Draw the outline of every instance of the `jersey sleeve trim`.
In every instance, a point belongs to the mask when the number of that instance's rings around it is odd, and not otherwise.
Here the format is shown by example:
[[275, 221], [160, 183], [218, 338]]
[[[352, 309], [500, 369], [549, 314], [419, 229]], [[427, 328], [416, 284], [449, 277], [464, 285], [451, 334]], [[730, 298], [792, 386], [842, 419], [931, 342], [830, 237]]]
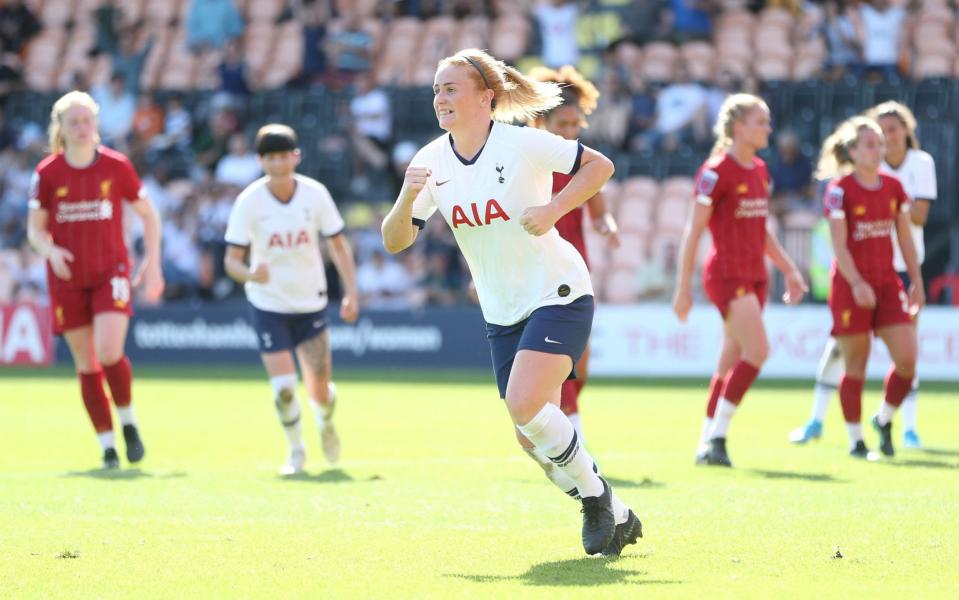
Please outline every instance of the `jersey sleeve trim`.
[[27, 204], [29, 209], [37, 210], [42, 208], [41, 201], [37, 198], [31, 198]]
[[577, 143], [577, 153], [572, 167], [568, 174], [569, 175], [575, 175], [581, 167], [582, 157], [585, 148], [582, 143]]
[[713, 199], [709, 196], [704, 194], [700, 194], [696, 196], [696, 202], [704, 206], [713, 206]]
[[245, 244], [234, 242], [229, 240], [225, 240], [226, 244], [229, 246], [231, 246], [244, 249], [248, 249], [250, 248], [250, 244]]
[[424, 229], [426, 222], [424, 219], [419, 219], [413, 216], [412, 221], [412, 225], [417, 227], [420, 230]]
[[838, 220], [845, 219], [846, 217], [845, 211], [841, 209], [831, 209], [829, 212], [829, 218]]
[[328, 239], [331, 238], [344, 234], [346, 230], [346, 226], [345, 225], [338, 230], [330, 234], [326, 235], [323, 236]]

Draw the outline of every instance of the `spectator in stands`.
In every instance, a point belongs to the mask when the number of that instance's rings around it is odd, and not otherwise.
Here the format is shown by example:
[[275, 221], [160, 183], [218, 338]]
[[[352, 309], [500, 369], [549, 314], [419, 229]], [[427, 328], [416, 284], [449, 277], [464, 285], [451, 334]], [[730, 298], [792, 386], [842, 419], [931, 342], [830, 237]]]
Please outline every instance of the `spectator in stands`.
[[368, 73], [359, 73], [354, 80], [355, 95], [350, 103], [350, 111], [352, 119], [351, 137], [355, 166], [355, 173], [360, 177], [365, 177], [369, 170], [382, 171], [388, 167], [392, 132], [392, 116], [390, 100], [386, 92], [381, 88], [375, 86], [372, 76]]
[[399, 262], [387, 259], [382, 250], [378, 249], [373, 252], [370, 260], [358, 266], [356, 277], [361, 306], [372, 309], [387, 309], [400, 310], [410, 308], [412, 304], [411, 294], [413, 285], [413, 280], [408, 272]]
[[22, 84], [22, 62], [18, 54], [8, 51], [2, 39], [0, 39], [0, 100], [10, 93], [20, 88]]
[[669, 0], [672, 27], [674, 41], [681, 43], [694, 40], [709, 40], [712, 33], [712, 13], [718, 8], [715, 0]]
[[363, 27], [362, 15], [355, 11], [344, 14], [344, 20], [343, 29], [329, 37], [326, 49], [327, 62], [335, 71], [335, 79], [337, 83], [349, 83], [356, 74], [370, 69], [373, 58], [373, 38]]
[[162, 144], [162, 148], [173, 148], [179, 150], [185, 150], [190, 146], [192, 135], [192, 116], [183, 103], [183, 99], [178, 93], [169, 97], [166, 102]]
[[632, 108], [632, 98], [619, 70], [615, 68], [605, 68], [600, 76], [597, 87], [601, 93], [596, 108], [590, 116], [590, 126], [582, 131], [583, 141], [591, 146], [612, 146], [616, 148], [621, 148], [625, 145]]
[[630, 73], [629, 82], [629, 89], [631, 93], [631, 107], [628, 138], [631, 147], [638, 150], [642, 145], [640, 137], [656, 123], [656, 98], [654, 94], [649, 88], [645, 80], [638, 72]]
[[294, 18], [302, 24], [303, 38], [303, 53], [301, 70], [295, 81], [299, 85], [309, 87], [320, 82], [327, 69], [327, 63], [325, 51], [327, 28], [326, 24], [330, 17], [331, 8], [327, 0], [303, 0], [294, 9]]
[[578, 8], [575, 2], [568, 0], [539, 0], [537, 5], [533, 10], [533, 14], [539, 26], [542, 40], [542, 60], [549, 67], [558, 68], [564, 65], [576, 65], [579, 60], [579, 51], [576, 27], [578, 15]]
[[166, 283], [165, 298], [170, 299], [188, 297], [192, 296], [198, 286], [198, 275], [200, 270], [201, 256], [196, 234], [195, 216], [184, 208], [175, 212], [173, 219], [164, 221], [163, 232], [163, 272]]
[[625, 28], [624, 37], [640, 45], [653, 41], [657, 41], [665, 38], [669, 35], [668, 10], [669, 0], [642, 0], [644, 1], [630, 2], [622, 7], [622, 22]]
[[220, 86], [219, 93], [227, 97], [229, 101], [239, 104], [251, 93], [248, 83], [247, 68], [243, 56], [241, 44], [238, 40], [232, 40], [226, 44], [222, 60], [218, 67], [218, 72], [220, 80]]
[[136, 109], [134, 113], [132, 127], [132, 138], [137, 145], [144, 148], [152, 143], [156, 137], [163, 133], [164, 127], [164, 116], [163, 111], [151, 94], [143, 93], [138, 100]]
[[196, 135], [193, 141], [193, 148], [196, 158], [196, 165], [210, 173], [214, 171], [219, 161], [227, 152], [230, 136], [239, 129], [239, 117], [231, 108], [221, 107], [212, 112], [208, 120], [196, 131]]
[[141, 35], [142, 26], [134, 25], [120, 30], [118, 44], [116, 50], [111, 53], [112, 71], [123, 76], [128, 90], [135, 95], [139, 93], [141, 76], [148, 56], [154, 44], [154, 39], [152, 35], [145, 37]]
[[872, 0], [871, 4], [866, 1], [859, 5], [859, 9], [850, 13], [857, 32], [858, 38], [863, 50], [863, 67], [866, 75], [878, 75], [886, 79], [895, 78], [899, 75], [899, 60], [905, 55], [908, 44], [908, 16], [904, 7], [892, 5], [891, 0]]
[[685, 67], [681, 65], [676, 69], [675, 80], [663, 88], [658, 94], [656, 108], [656, 122], [652, 130], [643, 138], [650, 147], [663, 149], [668, 152], [674, 151], [681, 143], [702, 142], [708, 138], [708, 117], [705, 89], [699, 84], [691, 80]]
[[460, 297], [461, 284], [451, 276], [451, 265], [449, 253], [435, 252], [427, 255], [425, 275], [417, 282], [417, 290], [422, 296], [420, 304], [435, 306], [450, 306], [456, 304]]
[[738, 81], [733, 73], [727, 69], [720, 69], [715, 75], [713, 79], [712, 84], [706, 91], [706, 108], [708, 116], [708, 127], [712, 129], [718, 118], [722, 104], [723, 104], [728, 96], [736, 92], [745, 86]]
[[186, 38], [188, 46], [195, 51], [201, 51], [209, 48], [218, 49], [222, 48], [230, 41], [242, 35], [244, 28], [244, 22], [232, 0], [192, 0], [186, 19]]
[[121, 12], [115, 0], [103, 0], [105, 1], [92, 11], [92, 17], [96, 27], [96, 37], [95, 42], [89, 53], [91, 57], [104, 53], [110, 55], [118, 51], [120, 39], [120, 30], [122, 26]]
[[22, 54], [27, 42], [41, 30], [41, 23], [23, 0], [7, 0], [0, 4], [0, 42], [5, 50], [17, 54]]
[[843, 0], [831, 0], [824, 3], [824, 19], [821, 25], [821, 33], [827, 43], [828, 53], [825, 65], [826, 79], [835, 80], [848, 71], [858, 73], [861, 69], [861, 48], [855, 25], [849, 16], [849, 9]]
[[406, 171], [416, 153], [419, 149], [419, 145], [412, 141], [408, 140], [402, 140], [394, 145], [391, 156], [391, 162], [392, 196], [398, 195], [401, 190]]
[[813, 210], [813, 198], [812, 165], [800, 151], [800, 139], [794, 131], [785, 130], [776, 137], [776, 155], [769, 166], [773, 192], [769, 207], [772, 214], [777, 217], [781, 217], [787, 212], [797, 210]]
[[216, 167], [215, 174], [215, 180], [221, 183], [235, 186], [241, 188], [245, 187], [261, 176], [262, 172], [257, 156], [251, 149], [246, 135], [240, 131], [231, 135], [229, 142], [229, 152], [221, 158]]
[[103, 143], [112, 148], [124, 150], [127, 137], [131, 132], [136, 105], [136, 100], [127, 88], [124, 76], [119, 73], [113, 73], [107, 86], [99, 86], [93, 89], [92, 95], [100, 108], [99, 115], [100, 133]]
[[15, 144], [18, 137], [7, 121], [3, 107], [0, 104], [0, 153], [12, 148]]

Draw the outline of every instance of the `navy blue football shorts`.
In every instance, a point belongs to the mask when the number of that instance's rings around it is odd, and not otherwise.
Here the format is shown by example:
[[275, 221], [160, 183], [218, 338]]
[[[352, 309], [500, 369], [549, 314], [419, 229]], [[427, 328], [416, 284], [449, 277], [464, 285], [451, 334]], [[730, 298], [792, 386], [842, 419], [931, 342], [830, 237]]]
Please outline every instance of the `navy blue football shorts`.
[[505, 399], [507, 386], [516, 353], [520, 350], [531, 350], [554, 354], [563, 354], [571, 357], [573, 365], [569, 378], [576, 379], [575, 366], [585, 350], [590, 336], [594, 310], [593, 296], [585, 295], [566, 305], [552, 305], [538, 308], [526, 319], [513, 325], [504, 326], [487, 323], [486, 327], [497, 384], [501, 398]]
[[320, 334], [327, 328], [326, 309], [308, 313], [280, 313], [261, 310], [251, 305], [252, 323], [257, 336], [260, 352], [265, 353], [292, 350], [302, 343]]

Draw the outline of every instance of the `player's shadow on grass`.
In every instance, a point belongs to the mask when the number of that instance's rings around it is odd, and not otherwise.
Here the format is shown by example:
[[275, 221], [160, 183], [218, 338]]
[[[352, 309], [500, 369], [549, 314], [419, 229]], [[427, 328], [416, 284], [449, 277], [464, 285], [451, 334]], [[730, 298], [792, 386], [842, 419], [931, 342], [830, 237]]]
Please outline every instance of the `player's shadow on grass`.
[[378, 481], [383, 478], [378, 475], [373, 475], [364, 479], [357, 479], [342, 469], [329, 469], [319, 473], [312, 473], [304, 472], [288, 475], [280, 475], [279, 478], [285, 481], [301, 481], [326, 484], [347, 483]]
[[612, 488], [637, 488], [652, 489], [665, 487], [664, 483], [646, 477], [638, 481], [607, 476], [603, 476]]
[[533, 565], [523, 574], [511, 576], [455, 574], [449, 574], [445, 576], [481, 583], [492, 583], [506, 581], [518, 581], [525, 585], [540, 586], [590, 587], [608, 585], [663, 585], [684, 583], [683, 581], [671, 580], [643, 579], [645, 572], [611, 568], [618, 559], [585, 558], [546, 562]]
[[900, 459], [890, 460], [879, 461], [883, 465], [897, 467], [906, 467], [951, 470], [959, 470], [959, 463], [929, 460]]
[[150, 479], [167, 479], [182, 478], [187, 476], [185, 472], [153, 473], [137, 468], [130, 468], [128, 469], [92, 469], [84, 471], [73, 471], [65, 473], [63, 477], [84, 477], [93, 479], [110, 480], [127, 480]]
[[747, 472], [766, 479], [779, 480], [798, 480], [823, 483], [847, 483], [847, 480], [837, 478], [830, 474], [826, 473], [811, 473], [795, 471], [783, 471], [760, 469], [752, 469]]
[[919, 451], [923, 454], [934, 456], [956, 457], [959, 456], [959, 450], [955, 450], [940, 448], [924, 448]]

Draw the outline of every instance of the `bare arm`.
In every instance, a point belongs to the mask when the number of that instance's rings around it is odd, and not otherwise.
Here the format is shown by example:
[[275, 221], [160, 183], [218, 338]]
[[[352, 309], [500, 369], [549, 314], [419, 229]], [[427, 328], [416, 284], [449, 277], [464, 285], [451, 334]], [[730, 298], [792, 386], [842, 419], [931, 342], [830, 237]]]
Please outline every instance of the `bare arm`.
[[579, 169], [566, 186], [545, 205], [532, 207], [525, 210], [521, 219], [521, 223], [528, 233], [538, 236], [542, 235], [552, 229], [561, 217], [597, 194], [614, 173], [615, 168], [611, 160], [602, 154], [584, 146]]
[[131, 207], [143, 222], [144, 228], [143, 234], [145, 255], [143, 263], [133, 279], [132, 284], [136, 286], [143, 282], [145, 300], [152, 302], [159, 300], [162, 295], [165, 284], [162, 273], [161, 234], [160, 219], [155, 207], [147, 197], [144, 196], [131, 203]]
[[49, 214], [46, 209], [38, 208], [30, 208], [28, 215], [27, 233], [30, 244], [38, 254], [48, 260], [55, 275], [60, 279], [69, 280], [72, 275], [68, 263], [73, 261], [74, 257], [70, 251], [55, 244], [47, 229]]
[[263, 284], [268, 282], [269, 278], [268, 266], [264, 263], [258, 265], [256, 269], [250, 269], [247, 263], [247, 258], [248, 247], [233, 245], [228, 243], [224, 259], [224, 268], [226, 272], [231, 278], [240, 283], [245, 283], [249, 281]]
[[359, 302], [356, 281], [356, 267], [351, 247], [345, 235], [339, 234], [328, 239], [328, 246], [331, 258], [339, 274], [345, 292], [341, 305], [340, 314], [344, 321], [354, 322], [358, 315]]
[[898, 213], [896, 220], [896, 230], [897, 238], [907, 270], [911, 282], [922, 284], [922, 279], [921, 270], [919, 266], [918, 257], [910, 226], [911, 214], [903, 213]]
[[765, 254], [771, 259], [773, 263], [786, 277], [787, 290], [784, 296], [784, 301], [790, 304], [798, 303], [808, 288], [802, 275], [795, 264], [782, 247], [775, 235], [767, 229], [765, 243]]
[[911, 223], [917, 226], [924, 227], [927, 222], [928, 216], [931, 206], [931, 201], [927, 199], [920, 199], [916, 198], [912, 203], [909, 215]]
[[413, 203], [431, 175], [431, 171], [423, 167], [409, 167], [406, 172], [403, 185], [399, 195], [390, 211], [384, 219], [381, 229], [385, 249], [392, 254], [398, 253], [412, 245], [418, 234], [418, 229], [412, 222], [412, 213]]
[[673, 309], [680, 321], [685, 321], [692, 307], [691, 281], [694, 267], [696, 253], [703, 233], [709, 223], [713, 210], [712, 206], [700, 202], [696, 202], [683, 233], [680, 249], [676, 287], [673, 300]]
[[608, 210], [605, 197], [602, 190], [587, 200], [587, 204], [593, 228], [599, 233], [607, 238], [611, 246], [615, 248], [619, 246], [618, 226], [614, 217]]

